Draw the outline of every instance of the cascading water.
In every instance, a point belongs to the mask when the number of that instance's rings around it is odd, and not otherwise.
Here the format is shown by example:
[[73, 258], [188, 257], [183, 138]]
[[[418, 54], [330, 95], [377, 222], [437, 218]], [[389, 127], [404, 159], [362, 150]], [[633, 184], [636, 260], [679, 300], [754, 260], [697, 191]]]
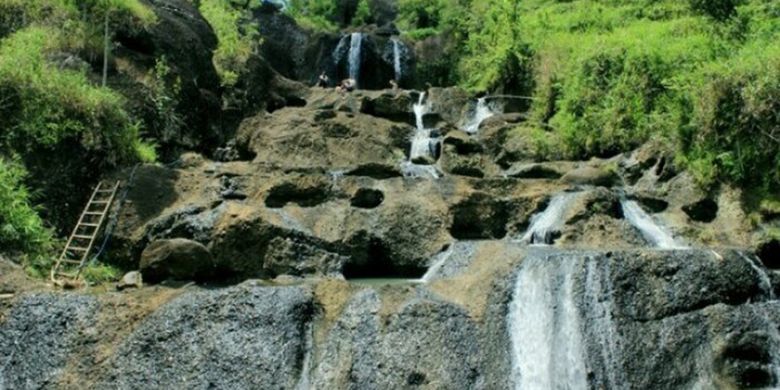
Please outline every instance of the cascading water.
[[350, 47], [348, 55], [348, 73], [350, 78], [355, 80], [359, 85], [359, 80], [361, 61], [361, 49], [362, 47], [363, 33], [351, 33], [350, 42]]
[[773, 289], [773, 286], [770, 278], [766, 271], [757, 265], [750, 257], [746, 255], [742, 252], [739, 252], [740, 257], [756, 272], [761, 282], [761, 288], [770, 300], [776, 299]]
[[579, 312], [575, 303], [574, 284], [577, 261], [552, 261], [542, 256], [531, 256], [525, 260], [519, 272], [516, 282], [508, 318], [512, 348], [512, 376], [516, 389], [587, 389], [587, 375]]
[[489, 118], [495, 115], [489, 106], [485, 97], [483, 97], [478, 99], [473, 115], [468, 122], [464, 128], [464, 132], [465, 131], [472, 134], [477, 133], [481, 124], [484, 120]]
[[532, 216], [530, 226], [520, 241], [527, 244], [546, 245], [551, 245], [554, 241], [563, 222], [562, 218], [573, 202], [580, 194], [579, 192], [564, 192], [554, 196], [545, 210]]
[[295, 388], [297, 390], [309, 390], [312, 388], [311, 383], [311, 379], [312, 357], [314, 345], [313, 336], [313, 326], [310, 322], [306, 328], [306, 341], [304, 346], [305, 348], [299, 380]]
[[438, 140], [432, 137], [432, 130], [425, 128], [424, 121], [424, 116], [429, 113], [429, 106], [425, 100], [426, 95], [423, 91], [418, 98], [418, 102], [413, 105], [413, 110], [415, 114], [416, 124], [416, 130], [412, 139], [409, 159], [402, 164], [402, 169], [405, 177], [414, 177], [429, 176], [435, 178], [439, 178], [439, 173], [433, 165], [417, 164], [416, 162], [435, 155], [435, 150]]
[[454, 250], [454, 245], [450, 245], [446, 250], [442, 252], [435, 256], [432, 263], [427, 271], [420, 280], [426, 283], [432, 280], [445, 263], [451, 256]]
[[641, 232], [644, 238], [650, 243], [656, 247], [663, 249], [681, 249], [686, 247], [677, 242], [671, 234], [663, 227], [654, 221], [652, 217], [645, 212], [637, 202], [632, 200], [622, 199], [621, 202], [623, 212], [626, 219]]
[[393, 60], [395, 76], [395, 81], [400, 81], [402, 77], [402, 70], [401, 55], [402, 57], [401, 49], [401, 45], [400, 41], [396, 38], [392, 38], [391, 40], [393, 47]]
[[474, 242], [470, 241], [457, 241], [448, 246], [446, 250], [434, 256], [428, 269], [421, 279], [422, 282], [429, 282], [433, 280], [454, 275], [469, 265], [474, 258], [476, 248]]

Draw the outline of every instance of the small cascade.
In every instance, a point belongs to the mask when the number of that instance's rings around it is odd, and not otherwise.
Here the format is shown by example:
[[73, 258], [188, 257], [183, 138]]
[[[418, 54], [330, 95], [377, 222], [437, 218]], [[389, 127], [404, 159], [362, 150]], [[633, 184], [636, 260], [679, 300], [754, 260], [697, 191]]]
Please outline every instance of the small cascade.
[[313, 332], [313, 327], [311, 323], [309, 323], [306, 328], [305, 343], [305, 349], [302, 364], [300, 377], [295, 388], [297, 390], [309, 390], [312, 388], [311, 381], [312, 356], [314, 347]]
[[402, 72], [402, 65], [401, 60], [402, 56], [401, 49], [401, 45], [400, 41], [396, 38], [392, 38], [391, 40], [393, 47], [393, 60], [395, 76], [395, 81], [400, 81], [403, 75]]
[[530, 256], [524, 261], [517, 277], [508, 316], [512, 353], [512, 377], [517, 390], [536, 389], [586, 389], [588, 385], [579, 311], [575, 301], [575, 279], [577, 261], [570, 260], [561, 262], [552, 261], [544, 256]]
[[562, 225], [564, 215], [568, 210], [572, 203], [580, 194], [579, 192], [564, 192], [554, 196], [545, 210], [532, 216], [530, 226], [520, 241], [527, 244], [544, 245], [549, 245], [553, 244]]
[[420, 164], [415, 163], [426, 158], [435, 156], [435, 150], [438, 143], [438, 139], [432, 136], [433, 130], [425, 128], [424, 121], [424, 116], [429, 113], [429, 106], [425, 99], [426, 97], [424, 92], [419, 95], [418, 102], [413, 105], [413, 110], [415, 114], [416, 124], [416, 130], [411, 142], [411, 147], [408, 161], [402, 163], [402, 170], [405, 177], [429, 177], [438, 178], [441, 176], [433, 165]]
[[487, 119], [495, 115], [496, 114], [492, 111], [487, 102], [486, 97], [483, 97], [478, 99], [475, 110], [473, 112], [472, 116], [463, 129], [468, 133], [473, 134], [477, 133], [482, 122]]
[[345, 170], [333, 170], [328, 173], [331, 179], [331, 188], [334, 188], [338, 186], [340, 182], [344, 177], [346, 172]]
[[772, 283], [770, 278], [766, 271], [755, 263], [754, 260], [740, 251], [739, 254], [741, 258], [745, 260], [748, 265], [756, 272], [759, 278], [761, 283], [760, 287], [770, 300], [775, 300], [776, 298], [773, 289]]
[[474, 258], [476, 251], [476, 244], [472, 241], [456, 241], [448, 246], [447, 249], [441, 252], [432, 258], [429, 268], [420, 281], [426, 283], [437, 279], [449, 277], [458, 273], [470, 265]]
[[452, 255], [454, 251], [454, 245], [449, 245], [449, 247], [444, 251], [436, 255], [433, 259], [432, 263], [427, 271], [420, 280], [425, 283], [426, 283], [432, 280], [445, 263]]
[[649, 215], [645, 212], [637, 202], [632, 200], [622, 199], [621, 202], [623, 212], [626, 219], [641, 232], [645, 239], [654, 246], [663, 249], [682, 249], [686, 246], [677, 243], [673, 236], [666, 229], [660, 225]]
[[348, 55], [348, 73], [350, 78], [355, 80], [359, 86], [359, 80], [361, 61], [361, 49], [362, 47], [363, 33], [351, 33], [350, 40], [350, 47]]

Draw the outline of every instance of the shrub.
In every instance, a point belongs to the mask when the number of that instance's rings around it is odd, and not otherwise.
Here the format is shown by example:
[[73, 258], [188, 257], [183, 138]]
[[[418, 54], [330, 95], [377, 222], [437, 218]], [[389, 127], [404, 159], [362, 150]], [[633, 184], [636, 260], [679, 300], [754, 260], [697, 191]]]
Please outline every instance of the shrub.
[[20, 152], [33, 149], [37, 146], [52, 146], [67, 138], [77, 138], [86, 150], [112, 151], [105, 163], [112, 164], [135, 159], [136, 155], [134, 147], [138, 145], [139, 128], [133, 124], [124, 107], [123, 98], [108, 89], [93, 87], [82, 72], [58, 69], [46, 62], [46, 53], [56, 48], [56, 32], [46, 28], [35, 27], [21, 30], [0, 42], [0, 89], [11, 92], [14, 103], [0, 108], [3, 114], [5, 131], [0, 137], [0, 141], [7, 148]]
[[22, 251], [33, 257], [46, 254], [51, 247], [52, 243], [51, 231], [44, 226], [43, 222], [36, 211], [31, 205], [31, 195], [23, 183], [26, 173], [22, 166], [17, 163], [0, 158], [0, 247], [5, 251]]
[[213, 62], [224, 86], [231, 86], [235, 84], [239, 75], [244, 69], [247, 61], [254, 52], [259, 42], [257, 25], [246, 21], [242, 10], [233, 7], [230, 2], [222, 0], [201, 0], [199, 9], [214, 30], [218, 38], [218, 46], [214, 54]]
[[690, 7], [695, 11], [721, 21], [729, 18], [735, 14], [737, 6], [742, 2], [739, 0], [689, 0]]

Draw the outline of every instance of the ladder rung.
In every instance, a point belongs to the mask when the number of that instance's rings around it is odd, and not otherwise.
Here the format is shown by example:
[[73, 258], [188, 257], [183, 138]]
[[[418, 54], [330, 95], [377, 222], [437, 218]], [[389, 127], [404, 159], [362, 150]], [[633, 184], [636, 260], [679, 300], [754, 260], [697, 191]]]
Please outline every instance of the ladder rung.
[[60, 260], [61, 263], [65, 263], [69, 264], [80, 265], [82, 261], [63, 258], [63, 259]]
[[82, 235], [75, 234], [74, 233], [73, 238], [80, 239], [90, 239], [90, 241], [93, 237], [94, 236]]
[[113, 192], [113, 189], [110, 189], [106, 190], [99, 190], [95, 192], [102, 193], [109, 193]]
[[56, 275], [59, 276], [63, 276], [71, 279], [76, 277], [78, 275], [75, 273], [71, 273], [57, 272]]
[[70, 246], [72, 247], [68, 247], [67, 250], [72, 250], [77, 251], [86, 252], [90, 249], [87, 248], [79, 247]]
[[101, 212], [95, 212], [90, 211], [83, 213], [86, 215], [102, 215], [105, 213]]
[[93, 204], [107, 204], [110, 202], [106, 200], [94, 200], [90, 203]]
[[99, 224], [91, 223], [80, 223], [79, 226], [95, 227], [99, 227]]

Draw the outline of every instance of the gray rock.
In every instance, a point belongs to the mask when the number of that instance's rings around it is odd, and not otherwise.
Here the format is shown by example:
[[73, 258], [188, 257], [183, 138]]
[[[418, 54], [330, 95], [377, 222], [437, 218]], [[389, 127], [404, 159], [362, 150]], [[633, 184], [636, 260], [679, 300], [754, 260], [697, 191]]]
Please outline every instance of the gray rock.
[[91, 296], [68, 294], [46, 294], [25, 295], [16, 301], [4, 320], [0, 325], [0, 389], [26, 389], [55, 388], [58, 381], [65, 367], [83, 344], [84, 333], [92, 326], [94, 317], [98, 307], [97, 299]]
[[143, 281], [141, 272], [137, 271], [132, 271], [125, 274], [122, 278], [117, 284], [117, 290], [123, 290], [131, 288], [139, 288], [143, 287]]
[[610, 170], [604, 168], [584, 167], [567, 172], [561, 179], [561, 181], [568, 184], [602, 186], [609, 187], [617, 183], [619, 179], [616, 173]]
[[153, 242], [142, 253], [140, 265], [140, 270], [145, 279], [153, 283], [170, 278], [180, 280], [203, 280], [216, 277], [216, 264], [209, 250], [201, 244], [190, 240], [178, 238], [174, 239], [158, 240]]
[[196, 292], [185, 295], [167, 304], [140, 324], [118, 349], [107, 364], [107, 368], [97, 387], [131, 389], [154, 388], [223, 388], [227, 389], [248, 388], [293, 389], [300, 379], [308, 335], [307, 331], [313, 312], [312, 295], [305, 287], [260, 287], [246, 283], [235, 287], [221, 290]]

